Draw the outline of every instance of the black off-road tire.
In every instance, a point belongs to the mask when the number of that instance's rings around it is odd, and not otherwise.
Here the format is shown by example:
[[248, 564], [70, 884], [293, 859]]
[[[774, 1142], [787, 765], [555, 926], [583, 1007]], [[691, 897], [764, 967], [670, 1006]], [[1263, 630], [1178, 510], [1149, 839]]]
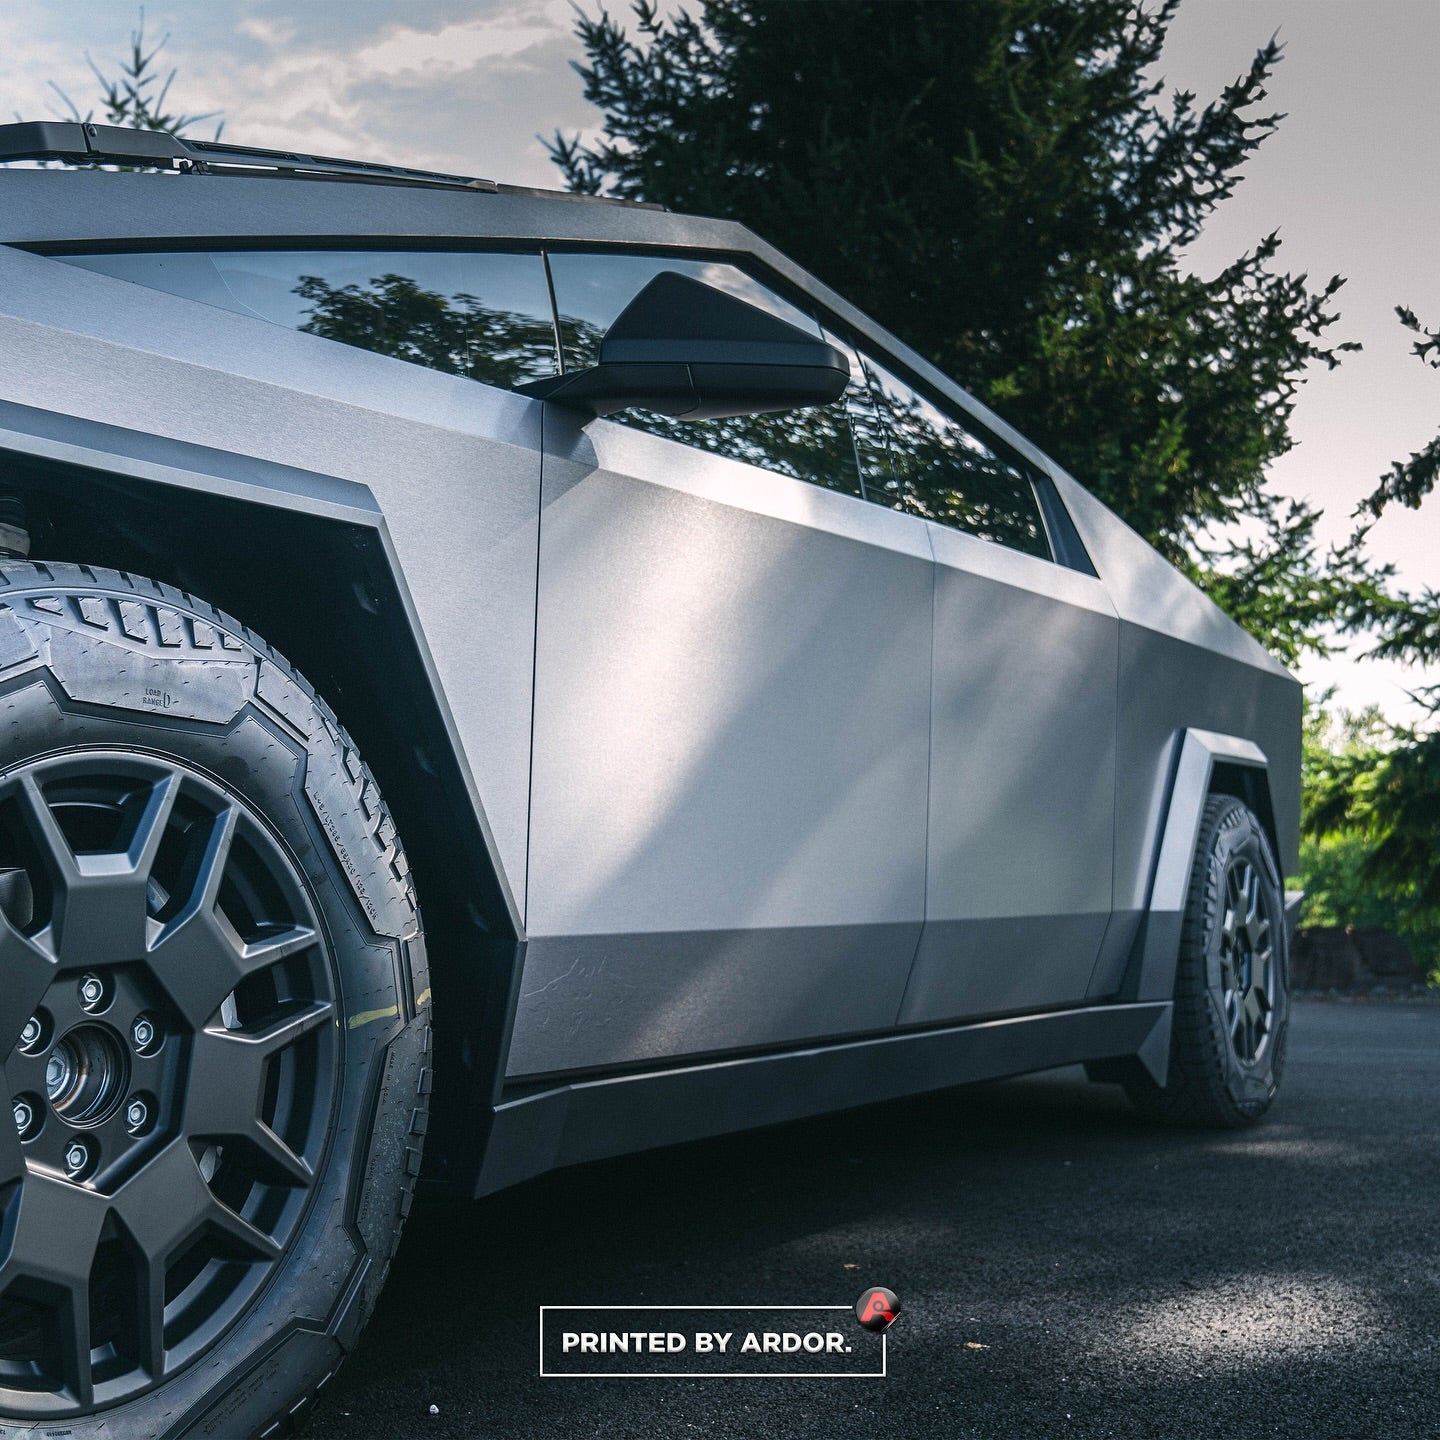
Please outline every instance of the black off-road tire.
[[275, 1434], [303, 1411], [358, 1339], [393, 1255], [419, 1170], [430, 1088], [429, 986], [419, 911], [403, 851], [375, 784], [334, 715], [282, 658], [238, 622], [196, 598], [147, 579], [81, 565], [4, 563], [0, 568], [0, 1073], [10, 1105], [0, 1115], [0, 1427], [114, 1440]]
[[1163, 1087], [1134, 1072], [1124, 1085], [1133, 1103], [1146, 1115], [1180, 1124], [1232, 1128], [1254, 1123], [1266, 1112], [1275, 1097], [1283, 1072], [1289, 1014], [1287, 941], [1282, 880], [1262, 824], [1241, 801], [1224, 795], [1208, 799], [1201, 820], [1184, 916], [1176, 976], [1174, 1018], [1167, 1078]]

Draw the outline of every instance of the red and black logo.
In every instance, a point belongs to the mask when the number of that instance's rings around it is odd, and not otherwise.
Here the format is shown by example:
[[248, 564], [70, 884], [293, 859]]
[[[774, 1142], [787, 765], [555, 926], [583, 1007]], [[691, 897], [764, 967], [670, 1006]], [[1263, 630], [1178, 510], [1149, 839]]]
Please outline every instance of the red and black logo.
[[882, 1331], [896, 1319], [901, 1308], [900, 1300], [894, 1292], [884, 1287], [873, 1287], [862, 1294], [854, 1307], [856, 1316], [862, 1326], [873, 1331]]

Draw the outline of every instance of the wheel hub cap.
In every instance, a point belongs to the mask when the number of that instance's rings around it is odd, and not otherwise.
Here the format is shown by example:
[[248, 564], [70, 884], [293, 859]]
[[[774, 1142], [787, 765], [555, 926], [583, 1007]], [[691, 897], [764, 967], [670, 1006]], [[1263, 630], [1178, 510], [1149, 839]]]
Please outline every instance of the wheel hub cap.
[[106, 1025], [87, 1024], [75, 1027], [57, 1042], [46, 1063], [45, 1076], [46, 1096], [55, 1113], [71, 1126], [80, 1127], [102, 1124], [114, 1111], [128, 1087], [129, 1065], [120, 1037]]

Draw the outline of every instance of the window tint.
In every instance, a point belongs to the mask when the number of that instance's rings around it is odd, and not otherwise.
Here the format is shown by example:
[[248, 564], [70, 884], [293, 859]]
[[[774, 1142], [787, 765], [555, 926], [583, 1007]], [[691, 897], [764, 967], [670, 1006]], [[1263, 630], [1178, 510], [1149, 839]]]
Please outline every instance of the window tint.
[[543, 259], [535, 255], [396, 252], [237, 251], [233, 252], [121, 254], [64, 257], [68, 263], [431, 368], [504, 387], [557, 373], [555, 337]]
[[[641, 289], [660, 273], [672, 270], [734, 295], [815, 335], [821, 334], [816, 321], [732, 265], [716, 262], [616, 254], [551, 253], [549, 257], [567, 371], [595, 365], [599, 343], [607, 329]], [[855, 452], [843, 403], [776, 414], [691, 422], [633, 409], [608, 418], [701, 449], [854, 495], [861, 493]]]
[[1047, 560], [1051, 555], [1034, 489], [1022, 466], [999, 453], [961, 423], [871, 359], [862, 357], [869, 399], [851, 405], [857, 438], [883, 424], [884, 450], [872, 440], [860, 451], [865, 469], [862, 478], [868, 498]]

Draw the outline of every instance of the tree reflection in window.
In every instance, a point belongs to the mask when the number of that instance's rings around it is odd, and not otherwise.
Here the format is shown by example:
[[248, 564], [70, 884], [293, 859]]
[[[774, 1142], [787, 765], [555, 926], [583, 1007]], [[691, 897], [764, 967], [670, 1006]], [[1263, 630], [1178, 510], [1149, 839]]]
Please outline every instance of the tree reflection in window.
[[[883, 503], [1040, 558], [1051, 558], [1032, 484], [1019, 465], [1003, 457], [950, 416], [867, 358], [864, 364], [874, 405], [885, 422], [890, 481], [883, 489]], [[875, 475], [866, 475], [867, 492], [874, 487]]]
[[392, 272], [373, 277], [367, 284], [330, 285], [321, 275], [302, 274], [293, 292], [309, 304], [300, 330], [423, 366], [503, 388], [556, 373], [554, 330], [548, 318], [489, 306], [472, 294], [460, 292], [448, 296], [424, 288], [410, 277]]

